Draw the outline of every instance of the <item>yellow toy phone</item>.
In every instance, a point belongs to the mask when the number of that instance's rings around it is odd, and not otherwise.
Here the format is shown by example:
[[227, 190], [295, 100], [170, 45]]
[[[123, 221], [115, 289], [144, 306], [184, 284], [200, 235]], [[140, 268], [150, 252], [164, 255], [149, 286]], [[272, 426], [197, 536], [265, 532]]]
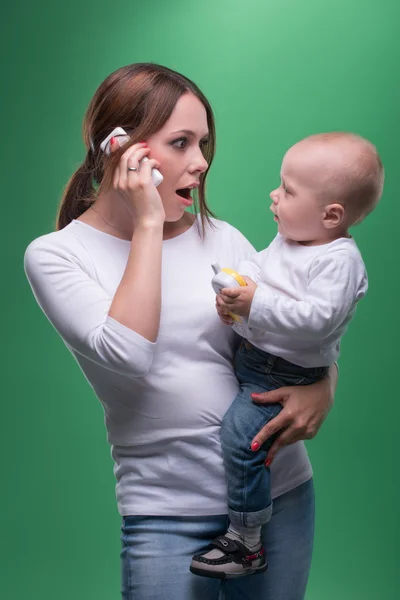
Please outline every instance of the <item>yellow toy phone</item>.
[[[223, 288], [232, 288], [247, 285], [245, 281], [241, 275], [235, 271], [229, 268], [221, 268], [218, 263], [214, 263], [211, 265], [215, 274], [212, 279], [211, 284], [216, 294], [219, 294]], [[229, 316], [236, 322], [242, 322], [241, 317], [233, 313], [229, 312]]]

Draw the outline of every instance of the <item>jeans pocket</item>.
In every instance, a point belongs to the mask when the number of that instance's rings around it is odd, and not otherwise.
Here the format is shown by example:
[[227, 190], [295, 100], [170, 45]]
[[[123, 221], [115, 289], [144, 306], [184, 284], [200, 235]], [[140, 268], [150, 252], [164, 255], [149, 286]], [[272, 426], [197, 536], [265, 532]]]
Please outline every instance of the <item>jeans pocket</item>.
[[293, 373], [286, 369], [281, 371], [275, 370], [270, 373], [269, 377], [272, 382], [279, 387], [289, 386], [310, 385], [322, 379], [327, 373], [328, 369], [327, 367], [303, 368], [293, 365]]
[[268, 376], [271, 382], [278, 388], [288, 386], [307, 385], [307, 381], [305, 377], [300, 377], [295, 375], [291, 375], [287, 373], [281, 375], [276, 373]]

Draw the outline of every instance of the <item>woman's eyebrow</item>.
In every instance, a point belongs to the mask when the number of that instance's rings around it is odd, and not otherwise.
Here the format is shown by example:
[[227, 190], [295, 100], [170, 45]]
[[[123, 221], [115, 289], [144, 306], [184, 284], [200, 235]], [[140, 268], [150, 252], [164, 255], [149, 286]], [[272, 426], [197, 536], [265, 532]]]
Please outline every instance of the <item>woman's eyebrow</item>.
[[[171, 135], [181, 134], [182, 133], [188, 136], [192, 137], [196, 137], [196, 133], [190, 130], [183, 129], [171, 133]], [[207, 132], [202, 138], [208, 137], [209, 133]]]

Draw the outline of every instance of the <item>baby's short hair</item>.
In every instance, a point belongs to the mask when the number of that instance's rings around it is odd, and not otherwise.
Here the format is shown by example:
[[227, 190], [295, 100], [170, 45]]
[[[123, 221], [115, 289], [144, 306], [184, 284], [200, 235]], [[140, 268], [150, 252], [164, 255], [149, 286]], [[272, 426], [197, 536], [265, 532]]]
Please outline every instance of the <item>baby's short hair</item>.
[[384, 169], [376, 147], [368, 140], [354, 133], [340, 132], [332, 132], [313, 135], [303, 141], [308, 141], [337, 146], [337, 151], [340, 158], [336, 170], [332, 175], [328, 191], [332, 201], [343, 205], [346, 213], [346, 220], [349, 226], [360, 223], [377, 205], [382, 195], [384, 179]]

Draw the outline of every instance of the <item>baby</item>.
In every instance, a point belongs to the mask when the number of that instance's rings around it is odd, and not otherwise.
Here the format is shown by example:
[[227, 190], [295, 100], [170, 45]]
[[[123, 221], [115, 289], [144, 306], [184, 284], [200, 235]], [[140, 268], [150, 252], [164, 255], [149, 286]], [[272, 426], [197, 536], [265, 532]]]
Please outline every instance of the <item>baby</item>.
[[272, 201], [271, 209], [279, 231], [270, 246], [239, 266], [239, 271], [245, 278], [247, 286], [223, 290], [217, 297], [218, 314], [225, 323], [233, 323], [227, 313], [233, 313], [242, 317], [242, 324], [234, 324], [234, 328], [244, 338], [235, 358], [235, 370], [241, 389], [224, 418], [221, 430], [221, 441], [228, 482], [229, 528], [226, 534], [217, 538], [203, 554], [194, 556], [190, 568], [195, 574], [223, 579], [264, 571], [268, 564], [262, 544], [261, 529], [271, 518], [270, 470], [264, 466], [266, 454], [274, 439], [269, 439], [257, 453], [250, 448], [251, 441], [261, 428], [281, 411], [281, 404], [258, 405], [252, 402], [251, 395], [284, 386], [310, 384], [326, 376], [328, 369], [338, 358], [340, 341], [355, 311], [357, 303], [367, 292], [367, 275], [361, 255], [348, 230], [350, 226], [360, 223], [376, 206], [382, 194], [384, 170], [376, 149], [370, 142], [354, 134], [338, 132], [314, 135], [300, 141], [288, 150], [282, 162], [280, 187], [270, 193]]

